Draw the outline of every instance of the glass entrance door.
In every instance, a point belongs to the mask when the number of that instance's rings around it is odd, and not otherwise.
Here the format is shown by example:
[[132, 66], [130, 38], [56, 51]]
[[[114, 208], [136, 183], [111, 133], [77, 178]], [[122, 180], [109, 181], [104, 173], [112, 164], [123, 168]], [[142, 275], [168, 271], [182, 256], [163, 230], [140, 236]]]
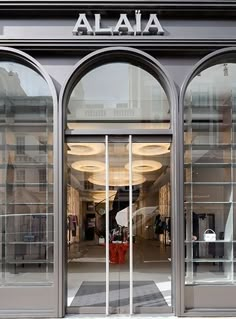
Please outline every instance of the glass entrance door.
[[141, 139], [131, 136], [105, 136], [95, 139], [79, 137], [74, 141], [67, 140], [67, 196], [66, 217], [67, 247], [67, 313], [95, 313], [114, 314], [155, 313], [172, 312], [171, 283], [171, 188], [170, 172], [171, 143], [150, 139]]

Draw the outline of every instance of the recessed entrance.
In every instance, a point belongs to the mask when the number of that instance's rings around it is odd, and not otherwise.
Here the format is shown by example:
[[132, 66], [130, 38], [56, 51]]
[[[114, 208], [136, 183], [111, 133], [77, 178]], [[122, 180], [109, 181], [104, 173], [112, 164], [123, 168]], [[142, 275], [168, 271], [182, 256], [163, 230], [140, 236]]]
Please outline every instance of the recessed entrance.
[[73, 139], [73, 143], [67, 140], [67, 203], [66, 207], [67, 229], [67, 313], [102, 313], [110, 314], [155, 313], [172, 312], [171, 283], [171, 176], [171, 140], [164, 141], [153, 137], [146, 137], [141, 139], [137, 136], [112, 136], [106, 135], [99, 138], [80, 137]]
[[79, 61], [69, 78], [61, 96], [65, 114], [64, 149], [64, 170], [67, 174], [63, 184], [68, 188], [64, 209], [67, 258], [67, 288], [66, 313], [122, 314], [153, 313], [173, 313], [173, 303], [172, 295], [175, 272], [171, 269], [175, 267], [176, 249], [170, 249], [175, 245], [174, 237], [176, 233], [171, 224], [176, 227], [176, 192], [171, 192], [171, 185], [176, 188], [176, 174], [175, 129], [174, 117], [176, 108], [175, 90], [173, 84], [162, 67], [154, 58], [138, 50], [130, 48], [108, 48], [91, 54]]

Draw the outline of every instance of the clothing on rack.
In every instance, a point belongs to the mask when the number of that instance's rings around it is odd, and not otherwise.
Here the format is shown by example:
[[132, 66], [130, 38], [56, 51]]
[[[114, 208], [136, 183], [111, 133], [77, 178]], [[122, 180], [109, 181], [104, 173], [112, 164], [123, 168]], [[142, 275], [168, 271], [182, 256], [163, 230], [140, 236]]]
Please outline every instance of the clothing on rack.
[[154, 224], [155, 234], [159, 235], [165, 233], [163, 232], [167, 229], [167, 225], [165, 219], [159, 214], [158, 214], [155, 219], [155, 220]]
[[71, 231], [72, 236], [75, 237], [76, 237], [76, 233], [78, 225], [78, 217], [75, 215], [68, 215], [67, 218], [67, 227], [68, 231]]
[[171, 217], [166, 217], [166, 221], [167, 229], [169, 235], [169, 239], [171, 239]]

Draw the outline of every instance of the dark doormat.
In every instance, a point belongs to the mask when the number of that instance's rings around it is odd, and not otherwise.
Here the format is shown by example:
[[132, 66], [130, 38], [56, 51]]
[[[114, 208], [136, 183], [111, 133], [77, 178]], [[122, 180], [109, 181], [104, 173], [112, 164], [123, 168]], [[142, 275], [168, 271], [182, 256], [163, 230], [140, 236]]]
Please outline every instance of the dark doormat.
[[[73, 307], [105, 307], [106, 289], [106, 285], [105, 281], [99, 282], [101, 281], [84, 281], [81, 285], [74, 298], [70, 306]], [[135, 307], [153, 307], [168, 306], [162, 294], [156, 285], [154, 281], [134, 281], [133, 286], [133, 303]], [[118, 307], [129, 306], [129, 281], [110, 281], [110, 307]]]

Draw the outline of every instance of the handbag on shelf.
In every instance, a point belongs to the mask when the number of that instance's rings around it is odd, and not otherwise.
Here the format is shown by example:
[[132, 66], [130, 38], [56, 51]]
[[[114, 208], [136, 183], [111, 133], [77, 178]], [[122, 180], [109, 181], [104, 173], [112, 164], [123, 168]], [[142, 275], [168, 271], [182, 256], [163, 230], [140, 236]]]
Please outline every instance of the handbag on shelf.
[[215, 241], [216, 241], [216, 233], [211, 229], [206, 229], [204, 233], [204, 241], [208, 242]]

